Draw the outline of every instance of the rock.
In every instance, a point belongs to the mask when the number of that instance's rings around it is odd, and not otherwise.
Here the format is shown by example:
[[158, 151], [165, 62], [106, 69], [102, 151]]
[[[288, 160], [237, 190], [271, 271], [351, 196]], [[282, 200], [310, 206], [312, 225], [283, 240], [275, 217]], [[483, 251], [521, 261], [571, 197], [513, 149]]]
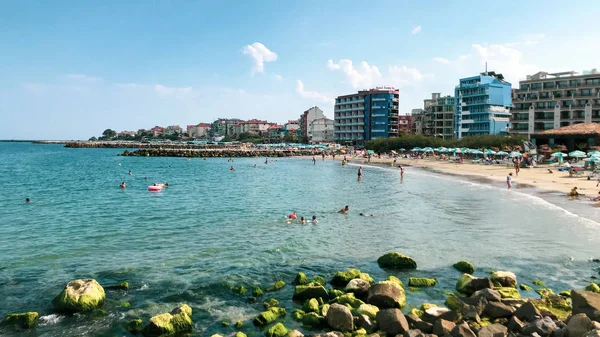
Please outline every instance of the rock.
[[345, 287], [352, 279], [360, 278], [360, 270], [356, 269], [348, 269], [347, 271], [339, 272], [336, 273], [330, 282], [333, 286], [341, 287]]
[[425, 333], [431, 333], [433, 329], [433, 324], [426, 322], [422, 320], [418, 317], [414, 315], [410, 314], [406, 315], [405, 314], [405, 318], [411, 327], [418, 329]]
[[142, 332], [143, 326], [143, 321], [140, 319], [135, 319], [126, 323], [125, 326], [124, 326], [127, 331], [133, 334], [137, 334], [141, 332]]
[[554, 293], [552, 289], [546, 288], [540, 288], [535, 290], [541, 297], [542, 298], [548, 297], [549, 295], [553, 295]]
[[9, 325], [18, 329], [28, 330], [34, 328], [37, 324], [39, 316], [38, 312], [25, 312], [27, 313], [22, 313], [8, 314], [3, 322], [3, 324]]
[[358, 326], [367, 330], [368, 331], [372, 331], [376, 325], [373, 323], [372, 318], [369, 317], [369, 316], [362, 314], [358, 316], [357, 322]]
[[489, 302], [486, 306], [484, 312], [485, 315], [491, 318], [507, 318], [512, 316], [515, 311], [513, 307], [500, 302]]
[[[305, 285], [309, 283], [309, 281], [306, 275], [302, 272], [298, 272], [293, 282], [294, 285]], [[294, 330], [292, 331], [296, 331], [298, 330]]]
[[573, 308], [572, 311], [574, 315], [576, 314], [583, 313], [587, 315], [590, 319], [596, 321], [600, 321], [600, 294], [584, 291], [572, 290], [571, 293], [572, 304]]
[[458, 312], [454, 310], [451, 310], [447, 308], [431, 308], [426, 310], [422, 316], [421, 319], [428, 322], [433, 323], [437, 320], [442, 319], [455, 322], [459, 320], [460, 316]]
[[365, 315], [372, 319], [375, 319], [378, 311], [379, 311], [379, 308], [373, 305], [367, 304], [362, 304], [357, 308], [357, 313], [361, 315]]
[[328, 294], [324, 287], [319, 284], [311, 283], [307, 285], [300, 285], [296, 286], [292, 299], [294, 300], [303, 302], [312, 298], [328, 298]]
[[471, 297], [474, 298], [483, 297], [489, 302], [500, 302], [502, 298], [502, 296], [497, 290], [488, 288], [484, 288], [486, 289], [479, 290], [474, 293]]
[[364, 281], [368, 282], [370, 284], [374, 284], [375, 282], [373, 278], [367, 273], [362, 273], [361, 271], [359, 278]]
[[239, 295], [243, 295], [247, 292], [247, 288], [243, 285], [239, 285], [241, 286], [233, 286], [231, 289], [233, 292]]
[[252, 293], [253, 296], [255, 297], [259, 297], [263, 295], [264, 295], [264, 291], [259, 287], [254, 287]]
[[438, 319], [433, 325], [433, 334], [437, 335], [438, 336], [443, 336], [449, 334], [455, 328], [456, 324], [453, 322], [442, 319]]
[[253, 321], [254, 325], [259, 326], [263, 326], [267, 325], [275, 320], [280, 317], [284, 317], [286, 315], [286, 311], [285, 308], [273, 307], [272, 307], [265, 311], [260, 313]]
[[356, 298], [353, 293], [349, 293], [342, 295], [333, 300], [332, 302], [342, 304], [347, 304], [351, 306], [353, 308], [357, 308], [361, 305], [365, 303], [364, 302]]
[[272, 307], [278, 307], [279, 305], [279, 301], [273, 298], [271, 298], [264, 302], [263, 301], [263, 305], [265, 309], [268, 309]]
[[414, 287], [430, 287], [434, 286], [438, 282], [434, 279], [430, 278], [415, 278], [411, 277], [410, 279], [409, 277], [409, 286]]
[[415, 261], [411, 257], [398, 253], [394, 252], [390, 252], [378, 258], [377, 262], [381, 268], [394, 269], [416, 269], [417, 265]]
[[549, 295], [541, 299], [530, 300], [531, 303], [538, 309], [542, 316], [548, 316], [555, 317], [558, 319], [565, 320], [572, 312], [572, 308], [569, 300], [561, 296], [557, 295]]
[[508, 330], [512, 332], [521, 332], [523, 328], [525, 325], [520, 319], [515, 316], [512, 316], [507, 325]]
[[322, 326], [325, 322], [325, 318], [317, 313], [315, 312], [311, 312], [304, 314], [301, 319], [301, 322], [306, 326], [313, 327], [313, 328]]
[[191, 319], [192, 309], [187, 305], [185, 304], [175, 309], [170, 313], [165, 313], [153, 316], [142, 330], [143, 335], [148, 337], [153, 336], [169, 335], [192, 331], [193, 327], [193, 323]]
[[287, 284], [283, 281], [281, 280], [277, 280], [273, 285], [268, 288], [267, 287], [267, 291], [271, 292], [279, 290], [285, 286]]
[[575, 315], [570, 318], [566, 329], [568, 337], [580, 337], [590, 331], [594, 329], [594, 326], [591, 321], [584, 313], [580, 313]]
[[105, 289], [110, 290], [128, 290], [129, 288], [129, 283], [127, 282], [122, 282], [115, 285], [110, 285], [105, 287]]
[[312, 283], [321, 284], [319, 285], [325, 286], [326, 284], [326, 280], [321, 276], [315, 276], [311, 282]]
[[348, 292], [354, 293], [357, 297], [362, 297], [366, 295], [371, 285], [369, 282], [362, 279], [353, 279], [349, 281], [345, 288], [345, 291]]
[[544, 282], [540, 280], [535, 279], [535, 280], [532, 281], [532, 284], [539, 286], [544, 286]]
[[540, 313], [535, 306], [531, 302], [527, 302], [520, 306], [513, 314], [516, 317], [521, 320], [524, 320], [528, 322], [532, 322], [541, 317]]
[[267, 331], [266, 336], [269, 337], [284, 337], [288, 335], [288, 329], [281, 323], [277, 323]]
[[545, 318], [535, 320], [527, 325], [522, 330], [523, 334], [529, 335], [533, 333], [536, 333], [543, 337], [546, 336], [550, 336], [554, 331], [558, 329], [556, 325], [550, 317], [543, 317]]
[[304, 336], [300, 331], [296, 330], [292, 330], [288, 333], [288, 337], [304, 337]]
[[520, 299], [521, 297], [520, 293], [519, 292], [516, 288], [510, 287], [500, 287], [493, 290], [497, 291], [501, 296], [501, 298], [506, 299], [506, 298], [513, 299]]
[[105, 298], [105, 292], [101, 285], [94, 279], [82, 279], [71, 281], [67, 284], [61, 293], [53, 299], [52, 303], [56, 310], [63, 312], [71, 312], [69, 313], [89, 311], [98, 308], [103, 305]]
[[515, 274], [511, 272], [507, 271], [497, 271], [493, 273], [492, 272], [491, 278], [492, 282], [496, 282], [498, 283], [503, 287], [509, 287], [516, 288], [517, 283], [517, 279]]
[[[410, 329], [412, 330], [405, 331], [402, 335], [402, 337], [424, 337], [423, 333], [418, 329]], [[400, 335], [396, 336], [399, 337], [399, 336]]]
[[327, 313], [326, 319], [328, 324], [332, 329], [339, 330], [343, 332], [351, 332], [353, 329], [353, 317], [351, 311], [345, 306], [337, 303], [331, 305]]
[[465, 304], [460, 312], [462, 315], [464, 319], [473, 321], [478, 322], [480, 321], [479, 311], [478, 310], [475, 306], [471, 305], [467, 305]]
[[564, 290], [566, 291], [561, 291], [559, 294], [559, 295], [567, 298], [571, 298], [571, 291], [569, 290]]
[[586, 286], [585, 290], [588, 291], [596, 293], [600, 293], [600, 286], [597, 285], [599, 284], [593, 283], [592, 283], [587, 286]]
[[466, 322], [462, 322], [464, 323], [455, 326], [450, 333], [453, 337], [476, 337], [476, 334], [474, 333]]
[[407, 321], [405, 317], [399, 309], [393, 308], [395, 309], [384, 309], [379, 311], [377, 315], [376, 319], [378, 323], [379, 329], [385, 332], [387, 336], [394, 336], [402, 333], [410, 329]]
[[525, 284], [520, 284], [519, 287], [521, 290], [526, 291], [531, 291], [534, 289], [529, 286]]
[[297, 309], [292, 312], [292, 318], [296, 320], [297, 321], [301, 321], [305, 313], [303, 310]]
[[240, 331], [238, 331], [237, 333], [236, 331], [235, 337], [246, 337], [248, 336], [244, 333]]
[[328, 291], [328, 295], [330, 300], [332, 300], [344, 294], [344, 292], [338, 289], [332, 288], [331, 287]]
[[439, 305], [430, 303], [424, 303], [420, 306], [420, 310], [425, 311], [428, 309], [432, 308], [436, 308], [440, 307]]
[[[450, 309], [460, 311], [465, 305], [465, 304], [461, 299], [454, 295], [449, 295], [451, 296], [448, 296], [444, 304]], [[425, 310], [428, 308], [424, 309]]]
[[478, 337], [503, 337], [507, 336], [508, 332], [508, 328], [500, 324], [492, 324], [483, 327], [479, 330]]
[[396, 284], [390, 282], [386, 283], [381, 283], [373, 285], [369, 288], [367, 298], [368, 303], [376, 306], [381, 309], [394, 308], [403, 308], [406, 304], [406, 296], [402, 288]]
[[314, 298], [311, 299], [305, 302], [303, 309], [306, 312], [318, 312], [319, 310], [319, 305], [318, 301]]
[[394, 276], [388, 276], [387, 280], [385, 281], [392, 282], [399, 285], [400, 287], [404, 289], [404, 285], [402, 281], [398, 278]]
[[469, 298], [464, 298], [464, 297], [459, 299], [466, 305], [470, 305], [475, 307], [479, 316], [480, 316], [484, 313], [485, 308], [489, 302], [485, 297]]
[[454, 268], [459, 271], [466, 274], [471, 274], [471, 276], [474, 272], [474, 267], [471, 263], [467, 261], [461, 260], [453, 265], [453, 269]]
[[235, 326], [237, 329], [241, 329], [243, 327], [244, 323], [244, 322], [240, 320], [241, 321], [237, 321], [235, 324]]
[[584, 337], [600, 337], [600, 329], [595, 329], [591, 331], [584, 335]]
[[475, 292], [482, 289], [489, 288], [493, 288], [493, 284], [489, 278], [476, 278], [471, 275], [467, 274], [463, 274], [463, 275], [458, 281], [456, 285], [456, 290], [461, 293], [465, 294], [469, 296]]
[[223, 327], [227, 327], [231, 324], [227, 321], [222, 321], [221, 324]]

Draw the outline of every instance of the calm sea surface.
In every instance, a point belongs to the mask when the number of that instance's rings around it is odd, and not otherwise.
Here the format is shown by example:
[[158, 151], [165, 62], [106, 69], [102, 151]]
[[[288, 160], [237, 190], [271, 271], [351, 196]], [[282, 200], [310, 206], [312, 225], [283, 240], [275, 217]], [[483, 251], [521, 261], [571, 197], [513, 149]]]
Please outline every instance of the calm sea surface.
[[[409, 306], [425, 302], [444, 303], [443, 290], [452, 290], [460, 274], [450, 266], [463, 258], [476, 265], [476, 274], [484, 276], [489, 269], [515, 271], [521, 284], [539, 278], [556, 291], [588, 285], [600, 265], [589, 260], [600, 255], [600, 224], [594, 221], [597, 212], [583, 202], [568, 202], [560, 195], [505, 191], [504, 186], [489, 185], [407, 168], [403, 182], [393, 168], [364, 167], [364, 180], [358, 183], [355, 163], [343, 168], [338, 161], [279, 159], [264, 165], [264, 159], [207, 159], [117, 157], [121, 149], [66, 149], [59, 145], [40, 145], [0, 142], [0, 317], [12, 312], [38, 311], [42, 317], [32, 336], [128, 336], [121, 323], [139, 317], [144, 320], [186, 301], [194, 309], [195, 335], [232, 334], [236, 329], [222, 327], [220, 321], [251, 320], [262, 308], [262, 299], [253, 303], [229, 290], [232, 285], [267, 286], [281, 278], [289, 284], [280, 291], [265, 295], [277, 298], [290, 312], [298, 306], [291, 301], [293, 287], [289, 285], [298, 271], [330, 278], [335, 271], [356, 267], [380, 280], [390, 274], [377, 266], [376, 259], [385, 252], [396, 251], [412, 256], [418, 263], [418, 271], [395, 273], [406, 283], [409, 276], [437, 277], [440, 282], [436, 287], [407, 294]], [[130, 291], [107, 291], [106, 314], [65, 316], [52, 314], [51, 301], [70, 279], [93, 278], [106, 285], [128, 280]], [[318, 225], [285, 224], [284, 217], [294, 210], [304, 217], [318, 216]], [[169, 188], [159, 193], [147, 192], [148, 184], [167, 181]], [[242, 331], [257, 336], [262, 333], [248, 321]], [[352, 209], [347, 216], [335, 213], [346, 204]], [[288, 315], [286, 327], [300, 328]], [[130, 308], [118, 307], [123, 300], [132, 303]], [[374, 217], [358, 216], [361, 212], [379, 215]], [[128, 184], [125, 190], [118, 187], [123, 180]]]

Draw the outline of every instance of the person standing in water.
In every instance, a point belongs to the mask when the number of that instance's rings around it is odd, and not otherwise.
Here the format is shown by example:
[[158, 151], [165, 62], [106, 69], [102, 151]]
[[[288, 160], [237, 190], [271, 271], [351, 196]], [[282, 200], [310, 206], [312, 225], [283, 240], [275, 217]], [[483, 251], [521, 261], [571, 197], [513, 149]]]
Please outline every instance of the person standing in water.
[[326, 153], [322, 152], [322, 159], [324, 162], [325, 158], [325, 154]]
[[236, 170], [235, 169], [234, 166], [231, 166], [230, 168], [230, 172], [231, 170], [232, 172]]
[[314, 224], [318, 223], [318, 221], [316, 217], [316, 216], [313, 215], [312, 218], [312, 223]]
[[358, 170], [358, 180], [361, 181], [362, 179], [363, 174], [362, 171], [362, 166], [360, 166]]
[[507, 185], [507, 190], [510, 190], [512, 186], [512, 172], [510, 172], [507, 177], [507, 181], [506, 179]]
[[126, 188], [126, 186], [125, 182], [123, 182], [120, 184], [120, 188]]
[[312, 159], [314, 165], [316, 165], [316, 159], [314, 155]]
[[402, 165], [399, 165], [401, 177], [402, 180], [404, 176], [404, 169]]
[[513, 160], [514, 167], [515, 169], [515, 173], [517, 177], [520, 170], [520, 161], [518, 157], [515, 157]]

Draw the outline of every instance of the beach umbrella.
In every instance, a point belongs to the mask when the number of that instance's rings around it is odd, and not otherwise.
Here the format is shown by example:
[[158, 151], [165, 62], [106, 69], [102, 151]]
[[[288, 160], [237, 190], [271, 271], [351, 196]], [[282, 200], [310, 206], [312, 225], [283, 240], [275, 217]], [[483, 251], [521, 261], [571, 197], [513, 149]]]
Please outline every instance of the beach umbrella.
[[596, 156], [593, 156], [587, 159], [590, 163], [593, 163], [600, 162], [600, 157]]
[[500, 156], [504, 156], [508, 155], [508, 153], [504, 151], [499, 151], [494, 154]]
[[471, 150], [470, 153], [473, 154], [480, 155], [485, 153], [479, 150]]
[[550, 155], [551, 159], [553, 157], [557, 158], [562, 159], [565, 154], [561, 152], [555, 152]]
[[405, 151], [405, 149], [404, 148], [400, 148], [399, 151]]
[[456, 153], [461, 154], [465, 152], [462, 150], [463, 149], [458, 148], [454, 149], [454, 151], [455, 155]]
[[496, 154], [496, 152], [490, 149], [488, 149], [483, 152], [488, 155], [492, 155]]
[[419, 147], [415, 147], [410, 150], [413, 152], [419, 151], [422, 149]]
[[519, 152], [515, 151], [514, 151], [510, 153], [510, 157], [521, 157], [524, 155]]
[[600, 156], [600, 151], [596, 150], [589, 152], [587, 154], [588, 157], [595, 156]]
[[569, 153], [569, 157], [580, 158], [586, 157], [587, 156], [584, 152], [577, 150]]

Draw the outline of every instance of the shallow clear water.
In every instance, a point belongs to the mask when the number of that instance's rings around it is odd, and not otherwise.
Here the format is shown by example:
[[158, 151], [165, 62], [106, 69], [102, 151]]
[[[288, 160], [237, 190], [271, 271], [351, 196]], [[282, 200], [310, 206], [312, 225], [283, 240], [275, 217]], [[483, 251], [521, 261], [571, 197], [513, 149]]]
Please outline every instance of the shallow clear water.
[[[0, 176], [4, 185], [0, 192], [0, 299], [0, 317], [12, 312], [38, 311], [44, 318], [32, 336], [127, 335], [120, 325], [133, 317], [146, 319], [186, 301], [194, 309], [195, 335], [234, 332], [235, 328], [221, 328], [221, 321], [249, 320], [262, 309], [262, 299], [254, 303], [228, 289], [238, 284], [267, 286], [282, 278], [289, 286], [269, 295], [276, 298], [291, 311], [299, 306], [290, 301], [294, 288], [289, 285], [298, 271], [330, 278], [335, 271], [355, 267], [371, 274], [377, 281], [390, 275], [376, 265], [376, 257], [393, 250], [412, 256], [418, 262], [418, 271], [395, 273], [406, 282], [409, 276], [439, 277], [437, 287], [407, 294], [409, 306], [427, 302], [444, 303], [443, 289], [452, 290], [460, 273], [450, 268], [453, 263], [464, 258], [476, 265], [476, 274], [485, 275], [489, 269], [514, 271], [523, 284], [538, 278], [557, 291], [587, 285], [599, 266], [588, 259], [600, 256], [600, 223], [573, 214], [590, 205], [560, 204], [558, 196], [505, 191], [503, 186], [488, 185], [407, 167], [403, 182], [397, 169], [365, 166], [363, 182], [357, 182], [356, 163], [343, 168], [339, 162], [288, 158], [264, 164], [264, 159], [207, 159], [118, 157], [119, 149], [66, 149], [60, 146], [0, 143]], [[51, 300], [70, 279], [93, 277], [105, 285], [128, 280], [130, 291], [107, 291], [107, 316], [52, 316]], [[293, 210], [306, 217], [317, 216], [320, 221], [317, 225], [286, 224], [283, 218]], [[170, 187], [159, 193], [147, 192], [148, 184], [167, 181]], [[248, 322], [243, 330], [250, 335], [261, 333]], [[350, 215], [335, 213], [345, 205], [351, 206]], [[286, 327], [299, 327], [287, 315]], [[359, 216], [360, 212], [377, 214], [376, 218]], [[123, 301], [131, 302], [131, 308], [117, 307]], [[128, 184], [124, 191], [118, 187], [122, 180]], [[23, 203], [26, 197], [33, 199], [30, 204]], [[228, 171], [233, 164], [237, 172]], [[592, 219], [594, 212], [584, 214]]]

